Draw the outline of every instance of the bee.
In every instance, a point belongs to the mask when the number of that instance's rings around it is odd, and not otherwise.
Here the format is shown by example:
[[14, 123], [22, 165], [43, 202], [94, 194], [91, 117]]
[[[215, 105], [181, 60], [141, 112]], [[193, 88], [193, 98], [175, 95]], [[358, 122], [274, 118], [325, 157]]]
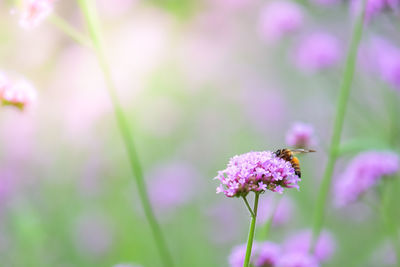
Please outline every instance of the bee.
[[273, 153], [276, 155], [276, 156], [285, 160], [288, 162], [290, 162], [295, 171], [295, 173], [300, 179], [301, 177], [301, 173], [300, 166], [298, 158], [294, 156], [294, 155], [302, 153], [316, 152], [315, 150], [299, 149], [289, 149], [285, 148], [283, 149], [279, 149]]

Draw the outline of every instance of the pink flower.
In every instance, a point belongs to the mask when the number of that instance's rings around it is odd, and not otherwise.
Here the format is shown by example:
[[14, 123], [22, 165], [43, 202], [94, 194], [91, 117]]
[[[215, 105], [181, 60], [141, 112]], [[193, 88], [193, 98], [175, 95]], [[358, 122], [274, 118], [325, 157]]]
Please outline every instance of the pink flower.
[[293, 203], [291, 199], [286, 196], [278, 202], [278, 200], [274, 200], [272, 195], [267, 196], [259, 201], [258, 213], [257, 218], [257, 224], [265, 224], [270, 217], [272, 216], [272, 212], [274, 212], [273, 217], [273, 226], [279, 226], [284, 224], [289, 221], [292, 216], [293, 210]]
[[24, 4], [21, 16], [19, 23], [22, 28], [28, 29], [36, 27], [45, 19], [50, 15], [53, 10], [53, 8], [54, 0], [26, 0]]
[[[228, 259], [229, 265], [231, 267], [242, 267], [243, 265], [246, 253], [246, 244], [242, 244], [235, 247], [233, 249]], [[250, 258], [250, 262], [254, 262], [255, 255], [257, 254], [259, 248], [258, 243], [253, 243], [251, 259]]]
[[[311, 245], [312, 239], [312, 234], [311, 230], [304, 230], [286, 240], [284, 246], [284, 251], [291, 253], [308, 253]], [[319, 237], [315, 247], [314, 256], [319, 262], [323, 262], [329, 260], [332, 256], [335, 250], [336, 243], [331, 233], [327, 231], [323, 231]]]
[[[400, 6], [400, 2], [397, 0], [367, 0], [365, 12], [365, 21], [369, 21], [374, 17], [383, 12], [387, 10], [399, 11]], [[361, 0], [353, 0], [351, 3], [351, 10], [354, 15], [356, 15], [360, 12], [363, 1]]]
[[273, 41], [278, 40], [283, 37], [298, 30], [302, 26], [303, 22], [303, 12], [300, 6], [294, 2], [281, 0], [283, 1], [278, 1], [270, 2], [262, 9], [261, 14], [259, 20], [259, 29], [261, 37], [266, 40]]
[[198, 191], [196, 184], [198, 173], [194, 167], [189, 164], [182, 162], [173, 162], [157, 166], [146, 176], [149, 178], [149, 192], [150, 198], [157, 211], [166, 212], [176, 208], [179, 206], [183, 205], [192, 199]]
[[278, 267], [319, 267], [319, 264], [317, 260], [312, 256], [306, 253], [298, 252], [294, 252], [292, 253], [288, 253], [283, 255], [279, 260], [275, 266]]
[[316, 32], [307, 36], [301, 40], [295, 52], [294, 59], [297, 66], [301, 69], [307, 72], [314, 72], [320, 70], [326, 69], [331, 67], [338, 63], [341, 57], [341, 51], [340, 42], [337, 37], [331, 34], [324, 32]]
[[254, 266], [259, 267], [271, 266], [275, 266], [278, 261], [278, 260], [281, 255], [281, 249], [277, 244], [270, 242], [267, 241], [260, 244], [259, 243], [258, 250], [258, 254], [255, 260], [255, 262]]
[[[273, 153], [269, 151], [265, 151], [261, 152], [251, 152], [233, 157], [230, 160], [226, 169], [218, 172], [218, 176], [214, 178], [217, 179], [222, 183], [217, 191], [222, 192], [228, 197], [236, 197], [245, 196], [251, 191], [256, 192], [265, 191], [265, 188], [271, 191], [281, 193], [283, 192], [284, 188], [299, 188], [297, 183], [301, 180], [294, 172], [292, 165], [288, 162], [278, 157]], [[222, 191], [221, 185], [223, 185], [226, 189]]]
[[334, 187], [335, 202], [337, 206], [343, 206], [355, 201], [364, 193], [369, 189], [377, 184], [382, 177], [393, 174], [399, 171], [400, 165], [400, 160], [398, 155], [392, 152], [387, 152], [370, 151], [361, 153], [352, 160], [344, 172], [337, 181]]
[[36, 91], [32, 84], [25, 80], [10, 81], [5, 74], [0, 74], [0, 100], [3, 105], [9, 105], [14, 106], [22, 110], [27, 106], [31, 105], [35, 102], [36, 98]]
[[286, 144], [289, 146], [299, 148], [306, 148], [315, 145], [314, 129], [311, 124], [308, 124], [300, 122], [295, 122], [289, 130], [286, 135]]

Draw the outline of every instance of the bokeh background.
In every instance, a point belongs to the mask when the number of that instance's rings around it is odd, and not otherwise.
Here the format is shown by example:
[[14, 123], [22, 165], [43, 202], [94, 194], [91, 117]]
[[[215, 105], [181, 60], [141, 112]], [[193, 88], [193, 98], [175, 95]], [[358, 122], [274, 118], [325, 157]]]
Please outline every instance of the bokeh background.
[[[242, 200], [215, 194], [218, 182], [213, 180], [219, 170], [224, 169], [231, 156], [254, 150], [273, 150], [287, 146], [285, 136], [293, 124], [300, 121], [312, 126], [316, 153], [301, 157], [303, 178], [299, 191], [287, 189], [280, 203], [289, 206], [281, 221], [272, 227], [268, 239], [281, 244], [294, 233], [311, 227], [314, 206], [325, 165], [342, 74], [355, 18], [354, 5], [345, 1], [290, 1], [301, 15], [293, 30], [286, 32], [277, 25], [271, 30], [267, 26], [272, 15], [267, 10], [271, 1], [247, 0], [98, 0], [97, 5], [103, 28], [107, 54], [121, 101], [131, 126], [151, 199], [177, 266], [228, 266], [228, 257], [233, 247], [246, 242], [249, 216]], [[38, 93], [37, 102], [22, 112], [10, 106], [0, 108], [0, 266], [113, 266], [122, 262], [146, 266], [162, 266], [143, 212], [100, 69], [92, 49], [77, 44], [47, 19], [29, 31], [20, 27], [11, 1], [0, 1], [0, 68], [5, 71], [20, 74], [33, 83]], [[397, 9], [382, 8], [366, 21], [342, 138], [341, 156], [335, 169], [334, 181], [356, 154], [366, 150], [382, 150], [400, 151], [398, 129], [399, 122], [400, 40]], [[393, 247], [384, 231], [379, 213], [365, 200], [340, 208], [333, 207], [331, 194], [328, 199], [325, 228], [331, 232], [336, 244], [333, 256], [323, 266], [395, 266]], [[85, 35], [86, 29], [81, 12], [75, 1], [58, 0], [53, 11]], [[261, 198], [267, 214], [277, 199], [275, 193], [269, 192]], [[390, 71], [382, 72], [380, 55], [396, 59]], [[399, 228], [399, 196], [390, 199]], [[393, 182], [393, 190], [400, 191], [400, 182]], [[368, 200], [377, 202], [373, 193]], [[257, 232], [264, 231], [261, 223]]]

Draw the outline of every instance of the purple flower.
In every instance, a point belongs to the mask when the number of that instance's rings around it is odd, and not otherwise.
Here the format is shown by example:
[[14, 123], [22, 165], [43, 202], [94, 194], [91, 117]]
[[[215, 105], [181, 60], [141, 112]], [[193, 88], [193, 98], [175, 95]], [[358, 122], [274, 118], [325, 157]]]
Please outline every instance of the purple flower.
[[164, 164], [156, 167], [148, 174], [149, 180], [149, 190], [150, 198], [153, 204], [158, 211], [168, 211], [169, 209], [174, 208], [188, 202], [195, 194], [196, 190], [196, 182], [198, 175], [197, 171], [190, 165], [183, 162], [171, 162], [173, 163]]
[[339, 178], [334, 186], [335, 202], [337, 206], [343, 206], [355, 201], [365, 192], [370, 188], [376, 185], [379, 180], [384, 176], [396, 173], [400, 168], [399, 158], [397, 154], [390, 152], [367, 151], [369, 152], [364, 152], [356, 156], [350, 163], [344, 172]]
[[262, 10], [259, 21], [259, 29], [261, 37], [266, 40], [271, 41], [276, 41], [284, 36], [294, 32], [302, 26], [303, 22], [303, 12], [300, 6], [294, 2], [286, 1], [276, 1], [268, 3]]
[[299, 148], [306, 148], [315, 145], [314, 134], [314, 129], [311, 124], [308, 124], [300, 122], [295, 122], [289, 130], [286, 135], [286, 144], [289, 146]]
[[[399, 9], [399, 1], [397, 0], [367, 0], [365, 12], [365, 21], [369, 21], [374, 17], [380, 13], [384, 11], [389, 9], [394, 11], [398, 11]], [[351, 4], [351, 10], [353, 14], [353, 15], [357, 15], [360, 12], [363, 1], [361, 0], [353, 0]]]
[[[271, 217], [273, 211], [274, 212], [273, 219], [273, 225], [278, 226], [284, 224], [290, 220], [293, 210], [293, 203], [291, 199], [286, 196], [277, 203], [278, 200], [273, 200], [273, 196], [268, 196], [260, 200], [258, 209], [257, 222], [259, 224], [265, 224], [267, 220]], [[273, 208], [277, 205], [275, 209]]]
[[257, 267], [262, 267], [275, 266], [278, 261], [279, 257], [280, 257], [281, 251], [280, 247], [276, 244], [271, 242], [262, 242], [258, 247], [258, 254], [255, 260], [255, 264], [253, 264]]
[[[311, 230], [304, 230], [286, 240], [284, 246], [284, 250], [289, 253], [300, 253], [304, 254], [309, 252], [312, 240], [312, 234]], [[332, 256], [335, 250], [336, 245], [333, 236], [329, 232], [325, 230], [320, 235], [315, 247], [314, 256], [317, 261], [322, 262], [329, 260]]]
[[276, 267], [319, 267], [319, 264], [317, 260], [312, 256], [306, 253], [296, 252], [292, 252], [294, 253], [288, 253], [283, 255], [279, 260], [276, 265]]
[[364, 61], [364, 67], [368, 69], [378, 73], [383, 81], [384, 81], [396, 88], [400, 90], [400, 49], [393, 44], [391, 42], [380, 37], [373, 37], [370, 42], [368, 46], [364, 49], [365, 54]]
[[[228, 259], [229, 265], [231, 267], [242, 267], [243, 265], [246, 253], [246, 248], [247, 248], [246, 244], [241, 244], [243, 245], [239, 245], [233, 248], [231, 254], [230, 254]], [[250, 260], [251, 263], [254, 262], [254, 255], [256, 255], [258, 251], [259, 248], [258, 243], [253, 243], [251, 259]]]
[[[263, 267], [274, 266], [278, 261], [281, 254], [281, 249], [277, 244], [270, 242], [266, 242], [260, 243], [254, 242], [252, 252], [250, 263], [256, 267]], [[230, 267], [242, 267], [245, 258], [246, 250], [246, 243], [238, 246], [234, 247], [228, 259]]]
[[301, 69], [307, 72], [314, 72], [320, 70], [329, 68], [337, 64], [341, 56], [340, 42], [334, 35], [324, 32], [315, 32], [305, 37], [304, 39], [300, 41], [299, 45], [296, 50], [294, 56], [295, 64]]
[[288, 162], [280, 158], [275, 156], [275, 154], [269, 151], [265, 151], [263, 152], [251, 152], [233, 157], [230, 160], [226, 169], [218, 172], [218, 176], [214, 179], [218, 179], [221, 183], [217, 190], [217, 194], [222, 192], [229, 197], [235, 197], [246, 196], [250, 191], [257, 192], [264, 192], [265, 190], [264, 183], [268, 190], [279, 193], [283, 192], [283, 188], [299, 188], [298, 184], [297, 184], [300, 179], [294, 172], [292, 165]]

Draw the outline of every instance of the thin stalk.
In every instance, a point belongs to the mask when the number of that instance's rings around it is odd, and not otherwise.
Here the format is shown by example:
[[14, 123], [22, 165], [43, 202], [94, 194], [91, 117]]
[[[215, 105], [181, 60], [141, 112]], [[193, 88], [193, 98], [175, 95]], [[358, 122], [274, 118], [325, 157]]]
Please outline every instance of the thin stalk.
[[77, 30], [61, 17], [54, 14], [48, 18], [48, 19], [50, 23], [51, 23], [58, 28], [76, 42], [82, 45], [87, 47], [91, 47], [92, 46], [90, 41], [87, 37]]
[[158, 222], [156, 218], [150, 202], [141, 166], [132, 137], [133, 137], [125, 115], [119, 101], [116, 88], [112, 79], [111, 72], [103, 48], [100, 26], [97, 15], [95, 6], [93, 0], [77, 0], [82, 10], [89, 30], [93, 45], [94, 50], [98, 59], [101, 68], [103, 72], [108, 91], [110, 96], [118, 126], [120, 132], [127, 151], [132, 172], [136, 181], [141, 202], [148, 222], [151, 229], [164, 266], [173, 266], [172, 258], [168, 250], [167, 245]]
[[[387, 182], [388, 183], [383, 185], [385, 190], [381, 196], [381, 213], [382, 219], [386, 233], [391, 239], [391, 241], [395, 249], [397, 261], [397, 266], [400, 266], [400, 244], [399, 235], [396, 224], [394, 221], [390, 211], [390, 199], [392, 195], [393, 184], [387, 181]], [[390, 179], [394, 179], [398, 177], [392, 177], [394, 178], [390, 178]], [[390, 181], [393, 182], [395, 181]]]
[[256, 219], [257, 215], [258, 203], [259, 197], [259, 193], [256, 193], [255, 196], [253, 212], [251, 214], [251, 219], [249, 232], [248, 237], [246, 252], [246, 254], [244, 262], [243, 267], [248, 267], [250, 262], [252, 248], [255, 230]]
[[246, 206], [248, 209], [252, 217], [256, 216], [254, 214], [254, 213], [249, 204], [246, 197], [242, 196], [243, 199], [246, 205]]
[[320, 234], [324, 221], [324, 216], [327, 199], [332, 179], [335, 164], [337, 159], [340, 146], [340, 140], [344, 121], [349, 97], [351, 91], [351, 87], [354, 75], [359, 45], [362, 35], [364, 22], [365, 6], [366, 0], [364, 0], [361, 11], [356, 21], [353, 31], [351, 45], [348, 53], [339, 96], [336, 109], [336, 116], [334, 122], [333, 133], [329, 150], [328, 160], [321, 185], [319, 191], [316, 203], [313, 226], [313, 244], [310, 249], [313, 250], [316, 242]]

